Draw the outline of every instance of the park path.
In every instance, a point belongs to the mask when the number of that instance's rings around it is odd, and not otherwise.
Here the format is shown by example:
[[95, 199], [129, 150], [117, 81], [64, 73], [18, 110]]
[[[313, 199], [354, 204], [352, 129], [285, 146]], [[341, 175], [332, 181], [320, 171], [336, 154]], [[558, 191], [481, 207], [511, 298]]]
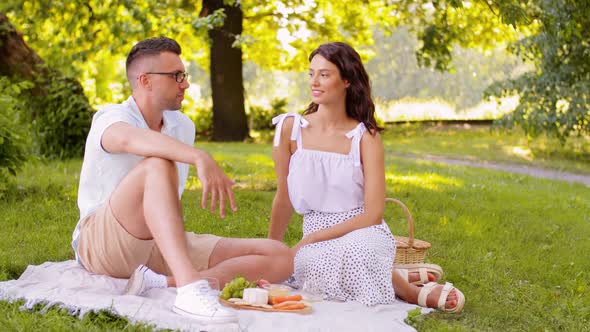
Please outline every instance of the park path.
[[477, 161], [458, 159], [454, 159], [436, 155], [398, 154], [394, 153], [391, 155], [398, 157], [416, 160], [421, 160], [453, 165], [461, 165], [470, 167], [483, 168], [527, 175], [540, 178], [545, 178], [583, 184], [590, 188], [590, 175], [587, 175], [543, 168], [516, 164], [489, 162], [491, 161]]

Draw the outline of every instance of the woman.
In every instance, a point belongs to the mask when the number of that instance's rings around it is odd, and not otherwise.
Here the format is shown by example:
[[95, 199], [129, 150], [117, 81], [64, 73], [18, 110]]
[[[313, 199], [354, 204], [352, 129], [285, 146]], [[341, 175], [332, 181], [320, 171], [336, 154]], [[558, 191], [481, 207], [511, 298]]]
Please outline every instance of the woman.
[[312, 100], [303, 116], [294, 113], [284, 114], [272, 120], [277, 125], [273, 151], [277, 181], [277, 189], [272, 208], [269, 238], [282, 241], [293, 210], [303, 215], [303, 238], [292, 248], [295, 265], [294, 282], [308, 291], [322, 293], [328, 299], [360, 302], [369, 305], [393, 303], [396, 294], [405, 301], [450, 312], [461, 312], [465, 301], [463, 294], [449, 283], [442, 285], [431, 283], [418, 287], [408, 282], [420, 277], [413, 273], [402, 275], [392, 269], [395, 252], [395, 240], [383, 219], [385, 191], [384, 151], [379, 133], [382, 129], [376, 124], [369, 80], [358, 53], [349, 45], [342, 43], [330, 43], [319, 46], [309, 57], [310, 65], [309, 72]]

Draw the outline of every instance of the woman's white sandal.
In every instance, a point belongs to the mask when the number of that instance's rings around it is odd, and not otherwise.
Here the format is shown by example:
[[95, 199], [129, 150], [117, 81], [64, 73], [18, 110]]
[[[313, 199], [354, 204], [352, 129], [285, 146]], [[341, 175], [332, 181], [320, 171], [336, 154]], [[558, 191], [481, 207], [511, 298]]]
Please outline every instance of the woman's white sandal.
[[[435, 264], [419, 263], [417, 264], [402, 264], [394, 265], [394, 270], [397, 270], [402, 276], [406, 280], [412, 284], [419, 286], [423, 285], [431, 281], [428, 278], [428, 273], [432, 274], [435, 278], [435, 281], [439, 281], [443, 275], [443, 271], [441, 267]], [[409, 281], [409, 273], [414, 272], [419, 272], [420, 280], [412, 282]]]
[[[440, 293], [437, 305], [437, 309], [449, 313], [456, 313], [461, 312], [463, 308], [465, 303], [465, 299], [464, 295], [461, 291], [454, 287], [452, 283], [446, 282], [442, 287], [441, 293]], [[440, 284], [433, 282], [431, 282], [424, 285], [421, 289], [418, 296], [418, 305], [423, 307], [427, 307], [427, 296]], [[453, 289], [454, 289], [457, 297], [456, 304], [454, 307], [450, 308], [445, 307], [448, 296]]]

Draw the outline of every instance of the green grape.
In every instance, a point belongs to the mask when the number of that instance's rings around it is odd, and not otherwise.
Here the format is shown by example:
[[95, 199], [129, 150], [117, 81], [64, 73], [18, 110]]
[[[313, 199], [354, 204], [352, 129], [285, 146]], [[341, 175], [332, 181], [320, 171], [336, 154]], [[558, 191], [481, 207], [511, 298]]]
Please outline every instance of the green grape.
[[243, 298], [243, 291], [245, 288], [256, 287], [256, 284], [248, 281], [247, 279], [242, 276], [237, 276], [229, 282], [225, 284], [220, 296], [224, 299], [235, 298]]

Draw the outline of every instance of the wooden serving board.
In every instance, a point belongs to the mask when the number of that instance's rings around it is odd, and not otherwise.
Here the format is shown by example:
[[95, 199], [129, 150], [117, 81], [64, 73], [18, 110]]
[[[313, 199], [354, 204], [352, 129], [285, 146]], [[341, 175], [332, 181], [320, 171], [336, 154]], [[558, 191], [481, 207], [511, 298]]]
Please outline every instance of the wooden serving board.
[[219, 298], [220, 304], [237, 309], [254, 310], [269, 312], [283, 312], [290, 313], [305, 314], [309, 314], [313, 311], [311, 306], [306, 306], [304, 309], [292, 310], [276, 309], [259, 307], [255, 306], [240, 304], [236, 304], [223, 299]]

